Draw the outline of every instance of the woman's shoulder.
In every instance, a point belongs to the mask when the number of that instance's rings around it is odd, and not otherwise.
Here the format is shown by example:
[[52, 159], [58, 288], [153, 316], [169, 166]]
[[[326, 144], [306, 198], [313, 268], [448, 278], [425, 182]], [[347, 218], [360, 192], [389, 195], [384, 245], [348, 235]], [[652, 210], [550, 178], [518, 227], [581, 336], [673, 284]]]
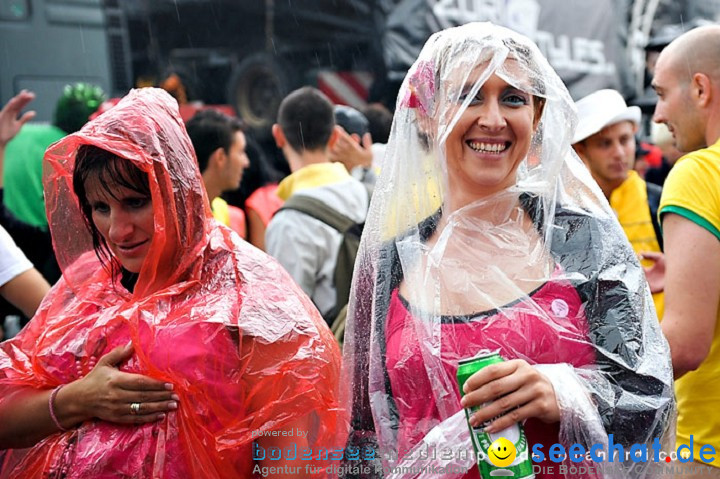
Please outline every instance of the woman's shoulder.
[[552, 224], [556, 236], [560, 233], [570, 237], [577, 237], [594, 230], [602, 229], [604, 225], [609, 225], [617, 221], [611, 212], [602, 209], [601, 205], [592, 205], [584, 206], [580, 204], [569, 204], [555, 199], [547, 200], [535, 194], [529, 193], [524, 193], [519, 196], [521, 204], [532, 220], [538, 230], [542, 236], [548, 214], [552, 215]]
[[211, 232], [213, 237], [209, 243], [209, 251], [206, 252], [200, 282], [203, 294], [224, 296], [233, 295], [237, 297], [240, 305], [237, 320], [238, 325], [245, 334], [266, 337], [270, 340], [276, 340], [278, 336], [304, 330], [308, 334], [317, 329], [317, 321], [324, 322], [310, 301], [285, 270], [282, 265], [269, 255], [243, 240], [235, 237]]

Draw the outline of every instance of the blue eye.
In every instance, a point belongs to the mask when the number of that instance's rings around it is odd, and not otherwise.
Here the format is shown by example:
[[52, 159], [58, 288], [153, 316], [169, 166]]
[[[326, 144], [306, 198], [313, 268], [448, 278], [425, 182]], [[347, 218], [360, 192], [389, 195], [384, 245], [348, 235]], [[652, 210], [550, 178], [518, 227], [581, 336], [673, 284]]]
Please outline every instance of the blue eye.
[[509, 95], [505, 96], [504, 101], [509, 104], [515, 106], [520, 106], [528, 104], [528, 99], [525, 97], [521, 95], [515, 94], [507, 94]]
[[[469, 104], [471, 106], [473, 106], [479, 104], [482, 100], [479, 91], [478, 94], [472, 98]], [[463, 92], [458, 99], [458, 103], [462, 103], [465, 101], [469, 94], [468, 92]]]

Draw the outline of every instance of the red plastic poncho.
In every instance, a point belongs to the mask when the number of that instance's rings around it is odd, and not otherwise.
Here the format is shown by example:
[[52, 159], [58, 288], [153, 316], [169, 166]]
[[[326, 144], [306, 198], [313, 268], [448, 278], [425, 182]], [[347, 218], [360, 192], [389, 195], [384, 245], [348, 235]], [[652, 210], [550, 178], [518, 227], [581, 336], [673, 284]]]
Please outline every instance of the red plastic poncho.
[[[142, 425], [121, 425], [98, 420], [88, 421], [68, 432], [51, 435], [27, 451], [9, 451], [1, 477], [40, 478], [66, 467], [68, 478], [130, 477], [135, 478], [250, 477], [254, 468], [252, 442], [265, 431], [281, 430], [300, 419], [307, 426], [307, 447], [315, 451], [344, 446], [342, 434], [347, 431], [345, 412], [337, 395], [340, 355], [336, 342], [314, 306], [276, 262], [213, 220], [191, 145], [173, 99], [160, 89], [134, 90], [115, 107], [48, 149], [45, 157], [47, 209], [57, 257], [64, 277], [53, 287], [30, 324], [15, 338], [0, 345], [0, 404], [6, 390], [20, 385], [48, 389], [77, 380], [90, 372], [89, 362], [132, 340], [136, 354], [119, 369], [173, 383], [180, 398], [178, 410], [159, 422]], [[103, 269], [94, 252], [71, 182], [76, 150], [81, 144], [94, 144], [132, 162], [149, 176], [156, 230], [133, 293], [127, 291]]]

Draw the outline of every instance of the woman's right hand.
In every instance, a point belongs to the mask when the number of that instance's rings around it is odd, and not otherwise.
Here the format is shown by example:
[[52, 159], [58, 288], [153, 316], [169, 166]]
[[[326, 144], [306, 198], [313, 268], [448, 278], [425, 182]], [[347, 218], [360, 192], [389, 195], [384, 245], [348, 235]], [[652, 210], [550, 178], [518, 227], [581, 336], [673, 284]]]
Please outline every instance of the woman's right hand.
[[552, 381], [524, 360], [516, 359], [490, 365], [476, 372], [468, 379], [463, 387], [465, 394], [461, 401], [462, 408], [479, 407], [479, 410], [469, 417], [470, 424], [474, 427], [489, 421], [491, 423], [483, 429], [489, 433], [497, 433], [514, 424], [530, 418], [537, 418], [546, 423], [560, 422], [560, 410]]
[[[118, 365], [130, 358], [134, 351], [132, 343], [125, 346], [117, 347], [102, 357], [85, 377], [62, 388], [55, 399], [55, 409], [61, 424], [67, 425], [63, 418], [83, 417], [87, 419], [96, 418], [113, 423], [134, 424], [141, 424], [164, 419], [167, 412], [177, 410], [179, 398], [173, 391], [173, 385], [141, 375], [118, 371]], [[131, 408], [132, 403], [139, 403], [139, 410], [135, 414]], [[63, 415], [66, 410], [69, 414]]]

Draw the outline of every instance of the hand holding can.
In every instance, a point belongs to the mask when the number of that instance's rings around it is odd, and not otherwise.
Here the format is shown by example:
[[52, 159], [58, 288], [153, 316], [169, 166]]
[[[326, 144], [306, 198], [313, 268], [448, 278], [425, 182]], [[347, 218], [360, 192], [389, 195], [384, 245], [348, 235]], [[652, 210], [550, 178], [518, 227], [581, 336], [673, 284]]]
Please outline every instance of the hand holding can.
[[[532, 463], [529, 453], [528, 443], [521, 424], [516, 423], [500, 431], [491, 433], [485, 430], [492, 421], [488, 420], [475, 425], [471, 424], [471, 415], [480, 409], [479, 405], [465, 409], [466, 417], [480, 472], [482, 478], [489, 478], [504, 474], [520, 479], [529, 479], [534, 478]], [[497, 352], [487, 351], [481, 351], [477, 356], [459, 361], [457, 375], [461, 398], [465, 394], [463, 388], [467, 380], [478, 371], [492, 364], [503, 362], [504, 360]]]

